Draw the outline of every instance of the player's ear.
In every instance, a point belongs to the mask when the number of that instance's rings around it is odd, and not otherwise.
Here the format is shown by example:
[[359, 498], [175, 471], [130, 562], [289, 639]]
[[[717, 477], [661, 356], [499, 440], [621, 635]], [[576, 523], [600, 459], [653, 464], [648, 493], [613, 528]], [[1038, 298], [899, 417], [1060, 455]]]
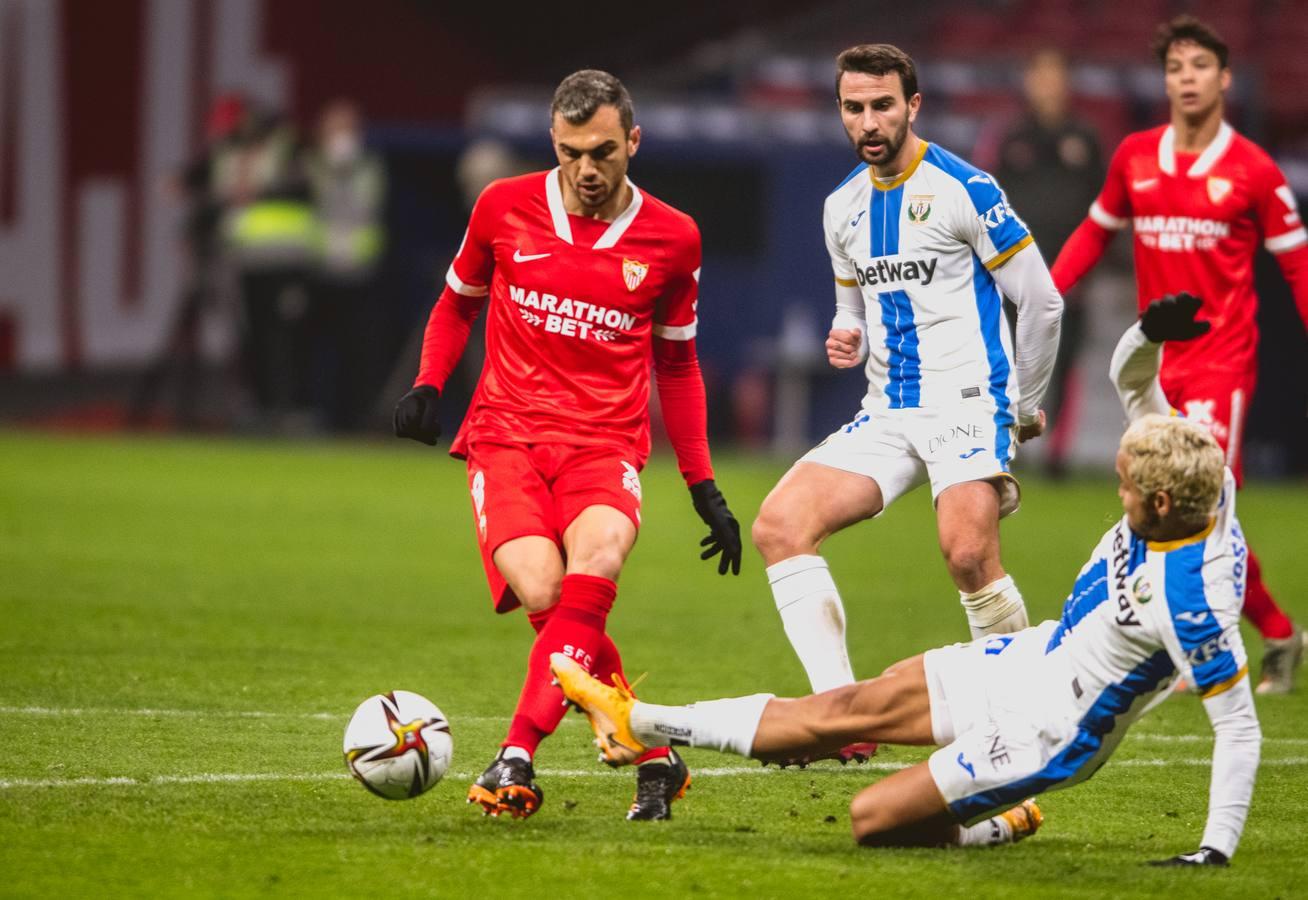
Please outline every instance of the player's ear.
[[1230, 67], [1225, 67], [1220, 71], [1219, 79], [1220, 91], [1225, 92], [1230, 88], [1232, 81], [1232, 73]]
[[634, 125], [627, 136], [628, 150], [628, 156], [630, 157], [635, 155], [640, 144], [641, 138], [641, 129], [639, 125]]
[[1172, 499], [1166, 491], [1157, 491], [1150, 497], [1150, 504], [1160, 521], [1166, 520], [1173, 507]]
[[914, 122], [918, 113], [922, 101], [922, 97], [920, 93], [916, 93], [908, 100], [908, 120], [911, 125]]

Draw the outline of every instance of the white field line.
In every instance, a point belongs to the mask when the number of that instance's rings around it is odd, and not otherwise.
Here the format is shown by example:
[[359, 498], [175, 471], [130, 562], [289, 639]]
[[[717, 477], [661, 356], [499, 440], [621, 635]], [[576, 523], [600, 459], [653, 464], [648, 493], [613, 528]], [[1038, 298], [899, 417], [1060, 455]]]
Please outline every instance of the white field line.
[[[284, 720], [299, 719], [346, 722], [348, 714], [325, 712], [279, 712], [248, 710], [210, 710], [91, 707], [76, 708], [0, 705], [0, 716], [68, 717], [87, 716], [122, 716], [152, 718], [262, 719]], [[1210, 743], [1213, 739], [1212, 734], [1184, 734], [1174, 735], [1136, 731], [1131, 731], [1126, 742], [1143, 741], [1158, 743]], [[509, 716], [473, 716], [457, 715], [450, 718], [453, 724], [464, 722], [475, 724], [510, 722]], [[1308, 738], [1286, 738], [1264, 737], [1264, 746], [1308, 746]], [[565, 717], [561, 724], [568, 725], [582, 724], [584, 720], [578, 716]]]
[[[0, 790], [113, 786], [136, 787], [207, 784], [236, 784], [262, 782], [305, 782], [346, 780], [351, 776], [345, 773], [206, 773], [190, 775], [171, 775], [137, 778], [128, 776], [55, 779], [0, 779]], [[1210, 767], [1210, 758], [1167, 759], [1148, 759], [1136, 758], [1112, 761], [1111, 768]], [[755, 765], [697, 769], [693, 773], [695, 778], [733, 776], [776, 776], [788, 774], [795, 777], [793, 772]], [[591, 769], [543, 769], [538, 772], [541, 777], [595, 778], [623, 778], [630, 774], [598, 767]], [[895, 771], [908, 767], [911, 763], [871, 761], [865, 764], [838, 770], [817, 770], [851, 774], [868, 771]], [[1308, 757], [1261, 760], [1261, 767], [1308, 767]], [[458, 781], [471, 781], [476, 775], [470, 772], [451, 772], [446, 777]]]

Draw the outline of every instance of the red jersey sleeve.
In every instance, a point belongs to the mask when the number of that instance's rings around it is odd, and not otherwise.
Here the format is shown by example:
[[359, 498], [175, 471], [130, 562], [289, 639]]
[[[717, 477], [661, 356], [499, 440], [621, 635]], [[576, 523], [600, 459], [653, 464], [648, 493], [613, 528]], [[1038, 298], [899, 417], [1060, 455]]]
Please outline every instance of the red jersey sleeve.
[[486, 302], [494, 266], [493, 244], [494, 228], [497, 218], [497, 191], [494, 183], [482, 193], [475, 205], [462, 243], [446, 274], [446, 285], [431, 312], [424, 334], [419, 371], [414, 385], [429, 385], [441, 390], [464, 350], [474, 322]]
[[1255, 213], [1265, 246], [1273, 254], [1284, 253], [1308, 245], [1308, 234], [1300, 217], [1296, 198], [1279, 167], [1270, 159], [1266, 159], [1266, 167], [1255, 201]]
[[1129, 225], [1132, 212], [1128, 184], [1128, 167], [1134, 141], [1129, 138], [1119, 145], [1110, 162], [1103, 187], [1090, 209], [1090, 217], [1103, 228], [1110, 231], [1120, 231]]
[[714, 476], [707, 436], [707, 408], [706, 395], [694, 341], [697, 324], [698, 283], [701, 258], [701, 245], [698, 229], [691, 223], [691, 233], [673, 264], [673, 273], [666, 291], [655, 307], [653, 330], [653, 353], [655, 372], [665, 425], [684, 479], [689, 486]]

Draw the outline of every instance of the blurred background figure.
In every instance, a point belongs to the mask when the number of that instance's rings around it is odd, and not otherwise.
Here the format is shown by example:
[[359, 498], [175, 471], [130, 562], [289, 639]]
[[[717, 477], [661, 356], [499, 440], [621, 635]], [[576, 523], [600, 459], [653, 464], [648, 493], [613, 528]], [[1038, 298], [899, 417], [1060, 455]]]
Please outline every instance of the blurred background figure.
[[[138, 428], [158, 421], [189, 430], [201, 424], [215, 424], [215, 408], [202, 409], [200, 400], [202, 376], [201, 319], [218, 305], [222, 291], [222, 224], [228, 199], [219, 192], [216, 177], [219, 161], [232, 147], [250, 115], [250, 101], [240, 92], [222, 93], [210, 107], [205, 124], [205, 142], [197, 156], [164, 185], [167, 195], [183, 205], [181, 232], [184, 272], [176, 314], [161, 352], [144, 370], [128, 407], [128, 422]], [[175, 405], [171, 415], [164, 409], [161, 419], [156, 419], [156, 405], [170, 376], [176, 379]]]
[[[1074, 115], [1071, 109], [1070, 75], [1066, 58], [1056, 49], [1045, 48], [1032, 55], [1024, 67], [1022, 84], [1025, 110], [1020, 119], [1003, 135], [995, 174], [1013, 204], [1020, 212], [1049, 262], [1080, 223], [1097, 194], [1105, 174], [1100, 143], [1095, 127]], [[1065, 474], [1067, 454], [1075, 429], [1080, 381], [1075, 360], [1086, 339], [1086, 315], [1082, 289], [1065, 295], [1060, 346], [1044, 403], [1050, 425], [1044, 459], [1048, 473], [1056, 478]]]
[[305, 151], [291, 122], [278, 112], [250, 107], [229, 141], [224, 142], [215, 161], [215, 191], [223, 206], [223, 238], [237, 277], [243, 317], [242, 359], [254, 400], [253, 418], [248, 424], [258, 430], [302, 430], [312, 423], [306, 409], [309, 397], [308, 375], [311, 346], [308, 287], [318, 245], [318, 232], [309, 186]]
[[379, 315], [375, 305], [376, 278], [385, 240], [383, 216], [386, 191], [385, 165], [379, 155], [365, 148], [363, 124], [358, 107], [349, 100], [336, 100], [326, 107], [319, 118], [316, 143], [308, 159], [308, 180], [319, 233], [319, 252], [313, 282], [312, 301], [315, 339], [311, 364], [312, 396], [322, 424], [334, 431], [357, 431], [378, 386], [372, 384], [369, 350], [376, 344]]

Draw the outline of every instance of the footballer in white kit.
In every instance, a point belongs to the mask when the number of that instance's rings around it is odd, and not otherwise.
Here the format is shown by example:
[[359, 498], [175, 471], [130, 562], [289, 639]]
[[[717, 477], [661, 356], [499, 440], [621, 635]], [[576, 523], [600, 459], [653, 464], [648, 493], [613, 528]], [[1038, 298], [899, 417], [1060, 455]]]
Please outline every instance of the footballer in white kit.
[[979, 845], [1011, 842], [1033, 834], [1044, 819], [1031, 797], [1087, 780], [1107, 761], [1131, 725], [1166, 696], [1178, 676], [1200, 696], [1215, 733], [1207, 819], [1199, 850], [1159, 861], [1168, 865], [1227, 865], [1245, 825], [1262, 744], [1239, 625], [1247, 576], [1247, 548], [1235, 512], [1235, 481], [1216, 442], [1203, 427], [1170, 415], [1157, 378], [1163, 339], [1192, 337], [1197, 301], [1187, 305], [1165, 297], [1145, 311], [1157, 344], [1136, 325], [1124, 335], [1113, 358], [1112, 374], [1131, 420], [1116, 458], [1124, 516], [1100, 540], [1075, 581], [1058, 620], [933, 650], [892, 665], [881, 677], [791, 701], [763, 694], [669, 708], [637, 701], [626, 691], [603, 686], [562, 655], [550, 661], [566, 695], [588, 712], [604, 757], [612, 764], [627, 763], [646, 746], [666, 742], [733, 752], [765, 760], [817, 754], [856, 740], [939, 746], [926, 762], [905, 768], [864, 789], [850, 804], [855, 838], [867, 846]]
[[[828, 536], [880, 513], [914, 487], [930, 482], [940, 548], [973, 636], [1017, 631], [1028, 624], [1023, 598], [1000, 560], [999, 520], [1019, 507], [1019, 486], [1009, 470], [1016, 443], [1039, 436], [1045, 424], [1039, 405], [1053, 369], [1063, 304], [1039, 250], [991, 176], [914, 133], [912, 125], [922, 102], [913, 61], [897, 47], [880, 44], [851, 47], [837, 57], [837, 97], [841, 118], [860, 163], [824, 201], [824, 231], [835, 277], [836, 312], [826, 344], [829, 363], [840, 369], [864, 365], [870, 387], [856, 416], [797, 461], [764, 501], [752, 530], [785, 631], [816, 692], [855, 681], [846, 650], [844, 605], [820, 548]], [[1003, 311], [1005, 296], [1017, 306], [1015, 341]], [[867, 755], [865, 749], [841, 753], [843, 760]]]
[[[864, 334], [868, 388], [859, 415], [803, 458], [871, 477], [880, 485], [885, 506], [929, 478], [934, 496], [954, 483], [995, 478], [1002, 493], [1001, 517], [1017, 509], [1020, 492], [1008, 469], [1014, 453], [1014, 424], [1035, 422], [1056, 346], [1057, 304], [1050, 302], [1042, 311], [1019, 307], [1019, 327], [1035, 348], [1025, 359], [1026, 400], [1023, 404], [996, 271], [1034, 241], [995, 181], [987, 174], [940, 147], [922, 140], [916, 157], [899, 177], [887, 183], [873, 178], [866, 163], [857, 167], [825, 201], [824, 230], [837, 285], [835, 328], [857, 329]], [[1015, 284], [1010, 291], [1017, 298], [1042, 297]], [[1040, 339], [1053, 328], [1055, 340]]]

